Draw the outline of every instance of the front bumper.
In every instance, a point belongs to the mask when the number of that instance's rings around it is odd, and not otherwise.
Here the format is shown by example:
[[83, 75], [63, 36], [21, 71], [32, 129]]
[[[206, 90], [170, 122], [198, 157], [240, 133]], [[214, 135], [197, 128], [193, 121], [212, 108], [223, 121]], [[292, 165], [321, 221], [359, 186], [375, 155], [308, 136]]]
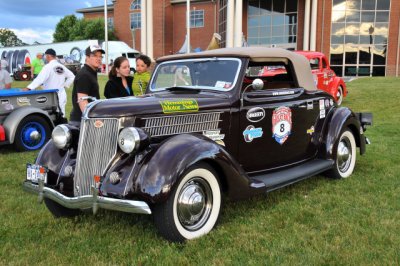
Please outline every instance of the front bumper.
[[47, 198], [54, 201], [63, 206], [70, 209], [93, 209], [93, 213], [96, 214], [99, 208], [130, 213], [151, 214], [151, 210], [147, 203], [140, 201], [118, 199], [100, 196], [98, 194], [98, 190], [93, 187], [92, 190], [92, 195], [81, 196], [77, 197], [68, 197], [51, 188], [45, 187], [43, 181], [40, 180], [38, 185], [34, 184], [30, 181], [26, 181], [22, 184], [25, 191], [39, 195], [39, 203], [43, 202], [43, 198]]

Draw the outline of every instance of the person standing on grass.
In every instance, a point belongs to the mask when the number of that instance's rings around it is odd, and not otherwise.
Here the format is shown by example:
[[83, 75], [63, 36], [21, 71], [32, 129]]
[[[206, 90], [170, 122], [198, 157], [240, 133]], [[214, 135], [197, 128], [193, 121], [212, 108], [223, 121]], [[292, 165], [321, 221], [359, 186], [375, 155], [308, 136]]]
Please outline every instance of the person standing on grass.
[[86, 107], [89, 101], [83, 97], [90, 96], [100, 100], [99, 87], [97, 76], [97, 72], [102, 63], [103, 54], [106, 52], [98, 45], [91, 45], [85, 49], [85, 53], [86, 57], [85, 64], [82, 68], [77, 74], [74, 82], [72, 94], [72, 110], [70, 116], [70, 124], [76, 125], [80, 125], [82, 114]]
[[150, 78], [151, 74], [148, 70], [151, 64], [151, 60], [148, 56], [144, 55], [140, 55], [136, 60], [136, 71], [134, 75], [133, 76], [133, 81], [132, 88], [135, 95], [136, 96], [144, 94], [147, 88]]
[[43, 56], [42, 53], [37, 53], [36, 58], [32, 61], [31, 66], [31, 75], [32, 79], [35, 79], [41, 71], [44, 66]]
[[130, 67], [128, 59], [122, 56], [117, 58], [116, 58], [109, 74], [109, 79], [105, 86], [104, 96], [107, 98], [125, 97], [129, 96], [133, 96], [132, 83], [133, 79], [130, 75]]
[[12, 78], [11, 78], [9, 73], [6, 69], [8, 65], [7, 61], [3, 60], [1, 60], [0, 63], [0, 90], [3, 89], [9, 89], [11, 88]]
[[45, 55], [46, 60], [48, 63], [46, 64], [38, 75], [24, 90], [34, 90], [43, 84], [43, 89], [58, 89], [58, 93], [59, 105], [64, 118], [65, 116], [65, 108], [67, 101], [66, 89], [71, 85], [75, 77], [73, 73], [66, 67], [57, 61], [56, 56], [56, 51], [50, 48], [46, 50]]

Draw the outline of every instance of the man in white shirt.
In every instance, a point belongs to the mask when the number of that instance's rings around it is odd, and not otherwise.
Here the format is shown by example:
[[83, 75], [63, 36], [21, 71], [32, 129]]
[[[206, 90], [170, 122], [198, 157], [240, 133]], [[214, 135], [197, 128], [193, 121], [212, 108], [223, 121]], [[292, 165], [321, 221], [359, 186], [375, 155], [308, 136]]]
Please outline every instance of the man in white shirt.
[[7, 89], [11, 88], [12, 78], [11, 78], [9, 73], [6, 69], [8, 65], [7, 61], [2, 59], [1, 61], [0, 59], [0, 89]]
[[56, 60], [56, 54], [55, 50], [51, 49], [46, 49], [45, 56], [47, 63], [37, 77], [29, 84], [25, 90], [33, 90], [43, 84], [43, 89], [58, 89], [59, 104], [64, 117], [65, 117], [65, 107], [67, 100], [67, 96], [65, 90], [67, 88], [73, 83], [75, 77], [73, 73], [67, 68]]

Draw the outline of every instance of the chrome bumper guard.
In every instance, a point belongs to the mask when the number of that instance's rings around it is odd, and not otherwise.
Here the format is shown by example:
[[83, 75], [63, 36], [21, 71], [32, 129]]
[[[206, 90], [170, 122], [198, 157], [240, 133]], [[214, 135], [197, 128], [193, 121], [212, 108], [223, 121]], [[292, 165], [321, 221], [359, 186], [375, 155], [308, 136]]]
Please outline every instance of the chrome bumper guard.
[[92, 195], [88, 195], [76, 197], [68, 197], [51, 188], [45, 187], [43, 182], [44, 181], [40, 180], [38, 185], [34, 184], [29, 181], [24, 181], [23, 186], [24, 190], [31, 193], [37, 194], [39, 195], [38, 199], [39, 203], [42, 203], [44, 198], [47, 198], [54, 201], [63, 206], [70, 209], [93, 209], [93, 214], [96, 214], [99, 208], [130, 213], [147, 214], [151, 214], [151, 210], [147, 203], [140, 201], [127, 200], [104, 197], [98, 195], [98, 189], [92, 188]]

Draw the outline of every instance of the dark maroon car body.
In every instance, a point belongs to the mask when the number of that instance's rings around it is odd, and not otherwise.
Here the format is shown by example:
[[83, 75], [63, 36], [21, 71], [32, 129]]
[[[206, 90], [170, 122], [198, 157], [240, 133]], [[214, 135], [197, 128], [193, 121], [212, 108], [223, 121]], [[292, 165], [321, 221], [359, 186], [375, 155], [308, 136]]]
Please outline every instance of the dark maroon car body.
[[[213, 204], [220, 201], [218, 191], [233, 199], [245, 198], [261, 193], [265, 193], [323, 172], [336, 170], [336, 177], [347, 177], [347, 168], [341, 172], [341, 163], [355, 163], [355, 144], [364, 155], [367, 139], [363, 132], [372, 119], [370, 114], [352, 112], [349, 108], [337, 106], [331, 95], [315, 88], [308, 61], [303, 57], [292, 52], [279, 49], [253, 48], [232, 49], [220, 49], [194, 54], [169, 56], [159, 59], [146, 94], [141, 97], [131, 97], [97, 101], [91, 104], [85, 111], [80, 128], [66, 125], [70, 133], [70, 145], [62, 149], [57, 147], [52, 139], [40, 152], [35, 163], [48, 169], [46, 182], [33, 183], [27, 180], [24, 184], [26, 189], [39, 193], [52, 213], [58, 216], [68, 216], [67, 210], [85, 209], [92, 206], [81, 203], [92, 196], [93, 210], [99, 207], [135, 213], [154, 213], [158, 228], [163, 236], [173, 241], [180, 241], [197, 237], [208, 233], [215, 224], [207, 222], [220, 212], [214, 213]], [[121, 151], [121, 131], [126, 128], [136, 128], [137, 138], [141, 140], [134, 152], [128, 153]], [[268, 65], [286, 65], [286, 76], [262, 77], [250, 74]], [[208, 173], [204, 178], [200, 175], [186, 182], [186, 176], [197, 169]], [[185, 68], [182, 81], [172, 74], [177, 67]], [[123, 209], [124, 202], [143, 203], [140, 207]], [[342, 141], [343, 132], [354, 136], [354, 140]], [[164, 221], [157, 222], [168, 217], [177, 222], [170, 225]], [[206, 86], [206, 78], [215, 78]], [[210, 174], [218, 181], [211, 183]], [[349, 154], [354, 157], [354, 161], [349, 161]], [[337, 150], [343, 146], [343, 155]], [[224, 74], [231, 68], [231, 75]], [[208, 75], [202, 75], [207, 67]], [[339, 156], [343, 162], [338, 162]]]

